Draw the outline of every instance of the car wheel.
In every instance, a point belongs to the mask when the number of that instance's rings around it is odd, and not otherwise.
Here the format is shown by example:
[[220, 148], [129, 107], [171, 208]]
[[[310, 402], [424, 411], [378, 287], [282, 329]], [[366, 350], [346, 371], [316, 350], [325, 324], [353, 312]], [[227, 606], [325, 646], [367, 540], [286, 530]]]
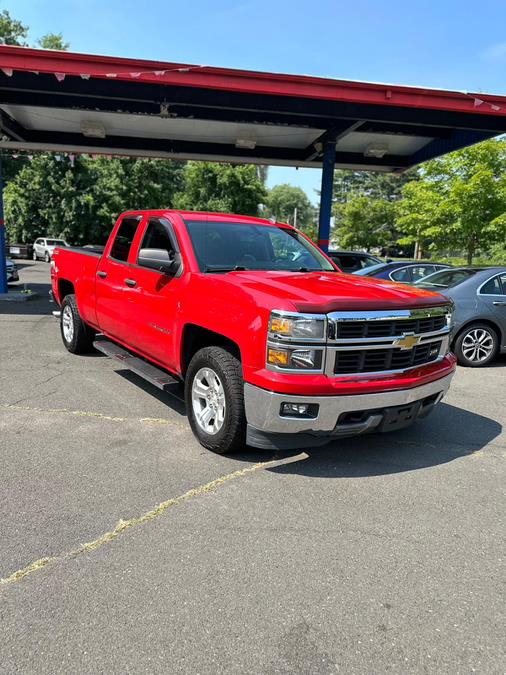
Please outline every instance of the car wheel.
[[46, 263], [49, 263], [50, 261], [51, 260], [50, 255], [47, 251], [44, 256], [44, 259]]
[[64, 345], [69, 352], [76, 354], [86, 353], [92, 351], [93, 347], [93, 340], [96, 332], [85, 323], [80, 316], [77, 306], [75, 295], [67, 295], [64, 299], [61, 306], [60, 322], [61, 334]]
[[36, 251], [34, 250], [32, 254], [32, 258], [34, 261], [38, 261], [36, 260], [38, 259]]
[[481, 367], [486, 365], [493, 360], [498, 350], [499, 342], [496, 331], [487, 324], [475, 323], [465, 328], [458, 336], [455, 342], [454, 351], [460, 365], [470, 367]]
[[194, 356], [189, 365], [185, 381], [185, 399], [187, 412], [193, 433], [203, 446], [219, 454], [231, 453], [245, 448], [246, 436], [246, 419], [244, 407], [242, 367], [239, 358], [228, 349], [213, 346], [201, 349]]

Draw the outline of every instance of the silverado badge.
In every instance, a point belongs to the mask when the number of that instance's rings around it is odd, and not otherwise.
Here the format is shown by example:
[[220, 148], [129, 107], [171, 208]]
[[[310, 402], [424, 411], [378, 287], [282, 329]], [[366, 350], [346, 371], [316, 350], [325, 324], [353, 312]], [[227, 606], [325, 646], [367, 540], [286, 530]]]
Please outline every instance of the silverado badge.
[[399, 347], [403, 350], [407, 350], [411, 349], [420, 342], [420, 337], [416, 336], [412, 333], [404, 333], [402, 337], [395, 340], [394, 342], [394, 346]]

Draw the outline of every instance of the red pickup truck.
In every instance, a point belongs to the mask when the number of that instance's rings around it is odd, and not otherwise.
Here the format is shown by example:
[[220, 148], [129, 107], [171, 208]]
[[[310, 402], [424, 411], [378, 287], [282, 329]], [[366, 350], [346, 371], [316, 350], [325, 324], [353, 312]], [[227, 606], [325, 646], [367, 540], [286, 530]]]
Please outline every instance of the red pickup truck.
[[53, 298], [60, 306], [61, 335], [66, 349], [75, 354], [97, 348], [161, 388], [169, 391], [184, 385], [186, 407], [192, 431], [204, 446], [222, 454], [246, 447], [286, 449], [321, 445], [337, 437], [403, 428], [428, 413], [447, 391], [455, 369], [455, 357], [448, 351], [453, 308], [443, 296], [403, 285], [344, 274], [307, 237], [289, 225], [243, 216], [165, 210], [126, 212], [118, 220], [104, 249], [55, 249], [51, 269]]

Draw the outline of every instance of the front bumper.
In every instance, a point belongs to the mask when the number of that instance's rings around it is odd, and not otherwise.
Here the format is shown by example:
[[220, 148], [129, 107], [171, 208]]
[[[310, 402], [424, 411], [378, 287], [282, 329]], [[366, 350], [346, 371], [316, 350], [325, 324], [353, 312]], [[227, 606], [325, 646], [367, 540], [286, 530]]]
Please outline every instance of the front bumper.
[[[244, 388], [245, 407], [248, 426], [248, 443], [257, 447], [268, 448], [279, 448], [302, 447], [312, 445], [321, 445], [338, 437], [355, 435], [376, 431], [394, 430], [408, 426], [418, 418], [427, 415], [448, 391], [454, 372], [432, 382], [414, 388], [370, 394], [334, 396], [297, 396], [268, 391], [247, 383]], [[282, 403], [307, 403], [318, 407], [314, 418], [290, 417], [281, 415], [281, 407]]]

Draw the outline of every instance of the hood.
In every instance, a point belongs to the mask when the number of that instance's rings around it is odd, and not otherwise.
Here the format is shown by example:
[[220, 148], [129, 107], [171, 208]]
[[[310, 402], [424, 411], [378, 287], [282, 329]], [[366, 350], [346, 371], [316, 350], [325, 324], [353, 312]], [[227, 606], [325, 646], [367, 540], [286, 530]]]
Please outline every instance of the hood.
[[398, 283], [369, 278], [359, 277], [355, 275], [329, 272], [318, 272], [306, 273], [274, 271], [239, 271], [226, 274], [227, 281], [253, 293], [263, 293], [272, 298], [272, 308], [286, 309], [286, 303], [291, 303], [299, 312], [327, 313], [333, 311], [372, 310], [418, 308], [430, 307], [448, 303], [448, 299], [437, 293]]

